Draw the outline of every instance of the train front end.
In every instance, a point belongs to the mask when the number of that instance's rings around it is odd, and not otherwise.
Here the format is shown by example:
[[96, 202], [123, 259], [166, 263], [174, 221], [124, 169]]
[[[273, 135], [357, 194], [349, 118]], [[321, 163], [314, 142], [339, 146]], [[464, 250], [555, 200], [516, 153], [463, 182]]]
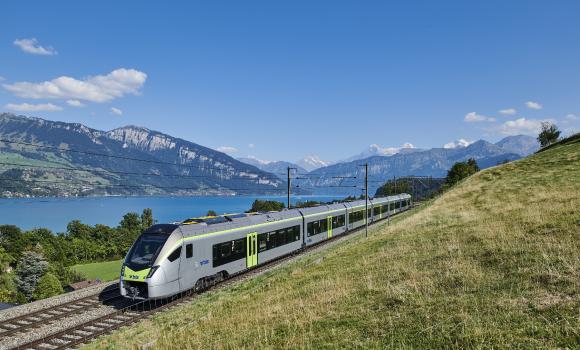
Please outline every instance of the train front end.
[[168, 275], [173, 275], [172, 271], [164, 271], [168, 268], [160, 263], [166, 251], [171, 248], [169, 246], [181, 238], [177, 225], [169, 224], [158, 224], [150, 227], [141, 234], [130, 249], [121, 268], [120, 283], [120, 291], [121, 295], [128, 298], [141, 300], [162, 298], [179, 292], [179, 286], [168, 280]]

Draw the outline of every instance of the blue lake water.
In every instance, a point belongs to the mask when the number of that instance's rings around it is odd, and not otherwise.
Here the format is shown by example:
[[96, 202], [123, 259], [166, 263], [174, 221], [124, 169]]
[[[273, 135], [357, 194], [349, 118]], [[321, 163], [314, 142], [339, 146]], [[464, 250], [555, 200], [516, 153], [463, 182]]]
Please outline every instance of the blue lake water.
[[[47, 228], [55, 232], [66, 232], [66, 225], [71, 221], [77, 219], [88, 225], [103, 224], [116, 227], [124, 214], [131, 212], [141, 213], [144, 208], [152, 208], [154, 219], [161, 223], [179, 221], [192, 217], [205, 215], [210, 208], [220, 214], [225, 213], [243, 212], [251, 208], [252, 202], [256, 199], [265, 199], [276, 200], [286, 203], [286, 197], [280, 196], [199, 196], [195, 197], [100, 197], [78, 198], [32, 198], [0, 199], [0, 224], [12, 224], [26, 230], [40, 227]], [[293, 196], [292, 202], [308, 200], [329, 201], [336, 198], [331, 196]]]

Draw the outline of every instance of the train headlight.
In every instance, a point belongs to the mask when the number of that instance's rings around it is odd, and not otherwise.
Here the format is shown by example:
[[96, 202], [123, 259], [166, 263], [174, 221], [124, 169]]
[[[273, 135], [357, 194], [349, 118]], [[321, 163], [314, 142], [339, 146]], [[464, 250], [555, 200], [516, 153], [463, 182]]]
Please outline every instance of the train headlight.
[[151, 278], [157, 270], [160, 267], [158, 266], [153, 266], [150, 270], [146, 278]]
[[125, 265], [123, 263], [122, 265], [121, 272], [121, 276], [124, 276], [125, 269]]

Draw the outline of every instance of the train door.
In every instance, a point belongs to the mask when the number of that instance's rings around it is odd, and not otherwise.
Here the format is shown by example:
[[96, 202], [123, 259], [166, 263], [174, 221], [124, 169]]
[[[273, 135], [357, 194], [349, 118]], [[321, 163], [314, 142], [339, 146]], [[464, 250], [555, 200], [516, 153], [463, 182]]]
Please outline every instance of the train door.
[[327, 238], [331, 238], [332, 236], [332, 216], [328, 216], [327, 219]]
[[248, 232], [246, 241], [247, 245], [246, 249], [247, 255], [246, 264], [247, 262], [247, 268], [250, 268], [258, 264], [258, 243], [257, 232], [252, 232], [254, 233], [249, 233]]

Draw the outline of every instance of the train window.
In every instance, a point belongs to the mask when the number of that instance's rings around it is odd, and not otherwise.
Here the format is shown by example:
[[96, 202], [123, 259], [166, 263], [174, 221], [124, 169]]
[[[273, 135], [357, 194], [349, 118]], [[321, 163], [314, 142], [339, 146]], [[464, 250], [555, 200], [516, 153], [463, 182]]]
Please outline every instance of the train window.
[[369, 219], [372, 215], [372, 210], [368, 210], [367, 212], [367, 216]]
[[352, 223], [360, 221], [364, 219], [364, 214], [363, 210], [360, 210], [349, 214], [349, 223]]
[[138, 271], [152, 264], [163, 247], [169, 235], [153, 234], [144, 233], [139, 237], [129, 253], [125, 262], [129, 267], [135, 271]]
[[380, 214], [381, 207], [379, 206], [375, 207], [373, 209], [373, 215], [377, 216], [381, 215]]
[[258, 235], [258, 251], [261, 252], [281, 246], [290, 243], [300, 240], [300, 225], [295, 226], [266, 233], [262, 233]]
[[268, 234], [269, 233], [262, 233], [258, 235], [258, 252], [262, 252], [267, 250]]
[[382, 205], [382, 207], [381, 212], [383, 213], [387, 213], [389, 211], [388, 206], [388, 204], [384, 204], [386, 205]]
[[341, 215], [337, 216], [334, 216], [332, 219], [332, 228], [334, 229], [342, 227], [345, 225], [345, 215]]
[[213, 267], [215, 267], [238, 260], [246, 257], [246, 238], [243, 238], [235, 240], [229, 241], [213, 245]]
[[193, 255], [193, 245], [191, 244], [187, 244], [186, 247], [186, 258], [191, 258]]
[[389, 211], [393, 211], [395, 208], [395, 203], [393, 202], [392, 201], [389, 205], [390, 209], [389, 207]]
[[168, 260], [171, 262], [172, 262], [176, 260], [180, 257], [181, 253], [181, 246], [176, 249], [168, 256]]

